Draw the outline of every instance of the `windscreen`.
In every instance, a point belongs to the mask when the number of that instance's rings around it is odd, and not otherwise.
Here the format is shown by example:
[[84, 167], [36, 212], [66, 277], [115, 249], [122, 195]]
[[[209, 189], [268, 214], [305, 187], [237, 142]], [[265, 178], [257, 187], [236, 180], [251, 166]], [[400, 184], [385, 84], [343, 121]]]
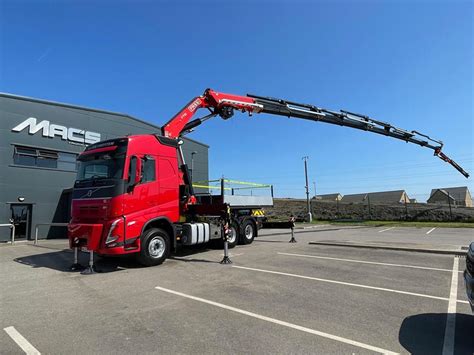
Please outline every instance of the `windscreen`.
[[94, 154], [81, 155], [78, 160], [78, 169], [76, 181], [82, 181], [102, 179], [122, 179], [125, 160], [126, 145], [121, 145], [112, 151], [102, 152]]

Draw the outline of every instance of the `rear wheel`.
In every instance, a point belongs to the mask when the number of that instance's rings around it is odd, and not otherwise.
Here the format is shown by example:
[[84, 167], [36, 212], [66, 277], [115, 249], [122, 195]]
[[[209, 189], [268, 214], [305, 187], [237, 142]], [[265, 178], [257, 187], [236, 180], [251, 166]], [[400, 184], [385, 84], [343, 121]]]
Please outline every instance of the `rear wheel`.
[[236, 223], [232, 223], [231, 226], [231, 232], [229, 236], [228, 242], [228, 246], [229, 248], [233, 248], [238, 244], [239, 230], [238, 226]]
[[251, 244], [253, 241], [256, 235], [257, 231], [255, 223], [250, 219], [246, 219], [242, 224], [241, 230], [242, 230], [241, 236], [241, 240], [242, 244]]
[[164, 230], [157, 228], [152, 228], [144, 233], [144, 234], [141, 238], [141, 249], [138, 255], [137, 259], [140, 264], [147, 266], [152, 266], [161, 264], [168, 257], [170, 253], [170, 239], [168, 234]]

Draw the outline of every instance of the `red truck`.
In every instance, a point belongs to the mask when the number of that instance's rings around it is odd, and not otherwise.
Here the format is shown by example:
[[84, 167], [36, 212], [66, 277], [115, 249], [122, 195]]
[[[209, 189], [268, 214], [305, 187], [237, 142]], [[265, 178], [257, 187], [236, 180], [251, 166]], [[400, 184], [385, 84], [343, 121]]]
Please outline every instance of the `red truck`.
[[[210, 117], [219, 116], [225, 120], [231, 118], [235, 110], [250, 113], [264, 113], [340, 125], [384, 135], [432, 149], [435, 155], [449, 163], [465, 176], [470, 176], [461, 167], [441, 152], [442, 143], [416, 131], [408, 131], [394, 127], [390, 124], [348, 111], [331, 111], [311, 105], [284, 100], [252, 95], [240, 96], [222, 93], [207, 89], [204, 94], [193, 99], [176, 115], [164, 125], [159, 133], [126, 136], [89, 145], [78, 158], [79, 165], [77, 179], [74, 185], [72, 205], [72, 218], [68, 227], [69, 246], [75, 250], [75, 262], [73, 266], [77, 267], [77, 250], [81, 248], [90, 251], [90, 268], [92, 269], [94, 252], [100, 255], [114, 255], [135, 254], [139, 263], [146, 265], [159, 265], [181, 245], [194, 245], [227, 238], [230, 248], [238, 243], [251, 244], [257, 234], [262, 222], [251, 213], [254, 209], [273, 202], [267, 200], [230, 198], [225, 196], [200, 195], [195, 193], [189, 172], [181, 150], [181, 138]], [[190, 120], [199, 108], [207, 108], [210, 113], [203, 117]]]

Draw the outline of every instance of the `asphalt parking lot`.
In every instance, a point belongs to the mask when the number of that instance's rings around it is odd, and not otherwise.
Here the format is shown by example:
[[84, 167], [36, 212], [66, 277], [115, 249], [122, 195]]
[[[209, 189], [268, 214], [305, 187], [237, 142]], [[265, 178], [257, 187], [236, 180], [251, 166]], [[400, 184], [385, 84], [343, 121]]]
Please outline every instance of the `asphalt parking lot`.
[[[287, 243], [291, 235], [286, 231], [262, 231], [261, 236], [251, 245], [231, 249], [232, 265], [221, 265], [222, 250], [201, 248], [187, 249], [158, 267], [144, 268], [127, 259], [99, 260], [96, 266], [104, 272], [89, 276], [66, 271], [72, 260], [72, 252], [65, 250], [66, 241], [41, 241], [38, 247], [27, 243], [0, 247], [1, 286], [0, 348], [2, 354], [23, 354], [22, 346], [44, 354], [233, 353], [432, 353], [472, 354], [474, 350], [474, 318], [468, 305], [461, 271], [465, 269], [465, 258], [460, 256], [378, 249], [362, 249], [308, 244], [313, 241], [391, 242], [402, 244], [414, 243], [441, 247], [447, 245], [467, 246], [474, 237], [471, 229], [436, 229], [428, 234], [429, 228], [374, 228], [318, 226], [312, 229], [298, 230], [296, 244]], [[85, 265], [89, 255], [81, 253], [81, 260]]]

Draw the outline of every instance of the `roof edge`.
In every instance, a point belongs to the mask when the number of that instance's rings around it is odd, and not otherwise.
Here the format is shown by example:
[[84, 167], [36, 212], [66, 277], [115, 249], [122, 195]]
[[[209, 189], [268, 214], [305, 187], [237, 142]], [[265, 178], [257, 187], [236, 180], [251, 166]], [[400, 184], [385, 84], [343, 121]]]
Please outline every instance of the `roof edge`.
[[[35, 98], [14, 94], [4, 92], [0, 92], [0, 97], [10, 98], [19, 100], [28, 101], [45, 104], [68, 108], [84, 110], [93, 112], [102, 113], [121, 116], [156, 128], [161, 135], [161, 127], [154, 124], [138, 118], [132, 116], [128, 114], [117, 112], [100, 109], [92, 108], [87, 107], [78, 105], [63, 103], [55, 101]], [[204, 146], [210, 149], [210, 146], [206, 144], [190, 138], [184, 137], [182, 139], [190, 141]]]

